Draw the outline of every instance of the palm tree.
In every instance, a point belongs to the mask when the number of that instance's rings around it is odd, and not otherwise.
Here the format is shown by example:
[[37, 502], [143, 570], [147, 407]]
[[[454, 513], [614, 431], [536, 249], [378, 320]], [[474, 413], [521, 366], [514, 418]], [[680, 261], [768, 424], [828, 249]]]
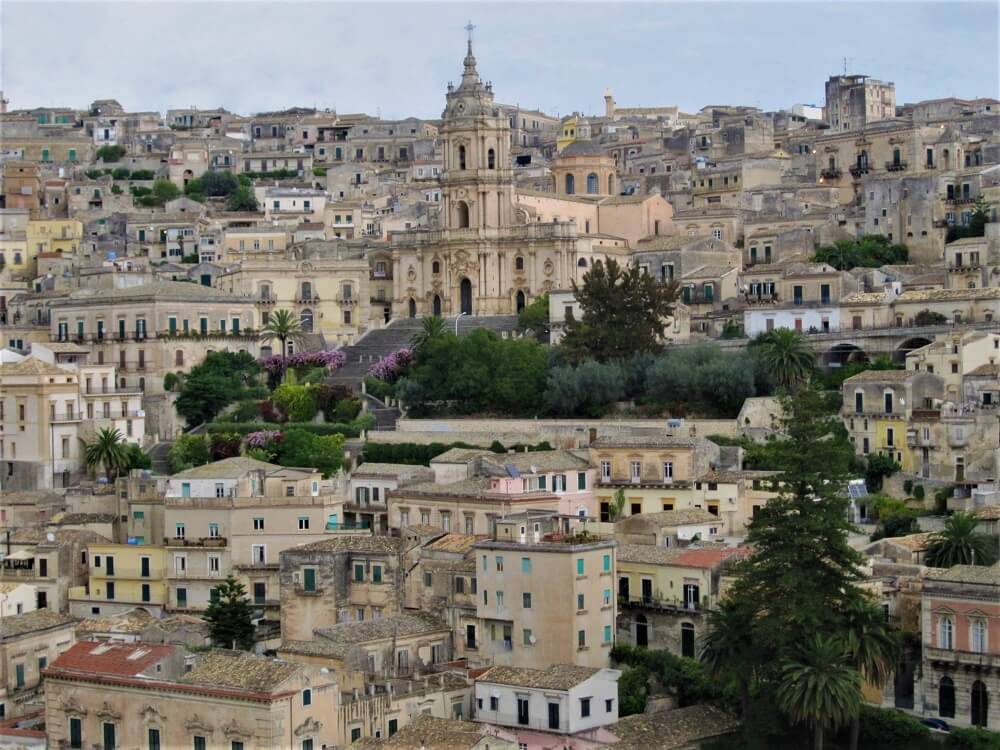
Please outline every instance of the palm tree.
[[700, 656], [709, 673], [724, 680], [735, 680], [739, 686], [742, 718], [747, 720], [750, 710], [750, 689], [755, 667], [753, 639], [752, 635], [754, 612], [734, 599], [726, 599], [709, 616], [709, 630]]
[[976, 531], [979, 522], [976, 517], [968, 513], [956, 512], [946, 522], [943, 530], [933, 535], [925, 556], [926, 564], [936, 567], [950, 567], [956, 565], [990, 565], [995, 557], [994, 543], [988, 535]]
[[431, 343], [447, 335], [446, 321], [442, 318], [435, 316], [426, 316], [422, 318], [420, 331], [412, 338], [411, 344], [415, 350], [419, 351], [425, 348]]
[[812, 726], [814, 734], [814, 750], [822, 750], [824, 729], [834, 729], [847, 723], [861, 709], [860, 674], [851, 665], [844, 643], [836, 637], [818, 634], [799, 648], [794, 658], [784, 660], [781, 666], [781, 681], [776, 693], [778, 707], [795, 723], [806, 723]]
[[797, 331], [779, 328], [762, 335], [756, 343], [759, 355], [778, 385], [790, 388], [794, 387], [807, 380], [815, 366], [815, 356], [804, 336]]
[[[847, 608], [846, 636], [845, 640], [849, 661], [867, 682], [881, 689], [889, 680], [900, 657], [901, 645], [897, 631], [888, 625], [884, 614], [880, 608], [865, 600], [858, 600]], [[860, 713], [853, 717], [851, 724], [851, 750], [857, 750], [860, 728]]]
[[126, 441], [119, 430], [112, 428], [101, 428], [93, 442], [85, 446], [85, 463], [90, 468], [102, 466], [110, 481], [120, 473], [128, 468], [128, 458]]
[[297, 342], [301, 340], [303, 333], [300, 322], [291, 311], [280, 309], [270, 314], [266, 323], [261, 330], [260, 339], [268, 342], [276, 338], [281, 342], [282, 371], [284, 372], [287, 353], [287, 341]]

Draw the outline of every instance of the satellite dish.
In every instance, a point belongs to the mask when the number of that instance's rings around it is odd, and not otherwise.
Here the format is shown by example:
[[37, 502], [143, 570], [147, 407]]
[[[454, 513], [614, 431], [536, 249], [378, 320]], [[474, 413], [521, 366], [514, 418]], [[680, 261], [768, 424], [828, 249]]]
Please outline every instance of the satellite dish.
[[48, 542], [50, 542], [50, 543], [55, 541], [55, 537], [54, 533], [50, 532], [48, 532], [46, 536]]

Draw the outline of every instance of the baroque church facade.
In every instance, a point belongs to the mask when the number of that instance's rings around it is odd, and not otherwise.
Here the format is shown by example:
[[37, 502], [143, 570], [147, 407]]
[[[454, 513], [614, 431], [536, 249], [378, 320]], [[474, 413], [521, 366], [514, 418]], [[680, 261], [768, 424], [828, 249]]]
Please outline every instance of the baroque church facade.
[[441, 132], [445, 167], [441, 176], [442, 228], [394, 232], [390, 240], [393, 286], [392, 317], [514, 314], [538, 296], [552, 290], [569, 288], [571, 280], [580, 278], [594, 259], [590, 242], [581, 241], [575, 221], [530, 221], [530, 214], [517, 204], [510, 153], [510, 123], [495, 101], [491, 84], [480, 80], [470, 38], [460, 86], [449, 84]]

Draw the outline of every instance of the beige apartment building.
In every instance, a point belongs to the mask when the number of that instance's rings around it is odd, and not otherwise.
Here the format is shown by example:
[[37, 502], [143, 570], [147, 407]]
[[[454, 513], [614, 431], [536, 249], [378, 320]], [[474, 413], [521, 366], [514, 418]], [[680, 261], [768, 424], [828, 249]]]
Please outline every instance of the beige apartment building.
[[14, 718], [37, 709], [41, 707], [40, 691], [42, 680], [42, 670], [75, 642], [74, 619], [66, 615], [47, 609], [40, 609], [22, 614], [0, 617], [0, 719]]
[[92, 531], [75, 529], [57, 529], [49, 532], [40, 526], [30, 526], [12, 530], [9, 535], [4, 534], [4, 557], [0, 562], [0, 583], [27, 583], [35, 588], [36, 609], [50, 609], [55, 612], [66, 612], [68, 608], [69, 594], [72, 587], [87, 584], [89, 571], [88, 558], [88, 545], [98, 543], [105, 543], [109, 540]]
[[480, 662], [519, 667], [542, 668], [554, 662], [602, 668], [608, 665], [615, 629], [616, 541], [598, 539], [590, 535], [552, 535], [550, 539], [538, 538], [526, 527], [531, 521], [524, 520], [525, 533], [510, 541], [491, 539], [478, 542], [473, 546], [479, 593], [477, 603], [478, 629], [467, 632], [465, 650], [468, 657], [474, 649]]
[[[271, 255], [250, 255], [237, 266], [216, 278], [216, 287], [235, 296], [251, 297], [256, 310], [254, 328], [262, 328], [274, 310], [288, 310], [296, 316], [303, 332], [322, 334], [327, 342], [349, 343], [369, 326], [369, 262], [361, 252], [350, 252], [345, 248], [330, 248], [331, 253], [283, 253]], [[382, 317], [380, 308], [376, 316]]]
[[218, 650], [198, 655], [189, 661], [182, 646], [88, 641], [77, 644], [55, 659], [45, 671], [45, 723], [49, 742], [66, 747], [242, 747], [246, 750], [298, 750], [343, 744], [345, 740], [334, 720], [339, 704], [339, 689], [334, 675], [307, 665]]
[[202, 360], [207, 352], [216, 350], [243, 351], [257, 357], [261, 346], [255, 330], [258, 326], [252, 300], [205, 286], [171, 281], [156, 281], [148, 284], [108, 290], [82, 289], [51, 302], [50, 334], [55, 341], [73, 341], [90, 344], [93, 352], [90, 358], [95, 365], [115, 365], [118, 389], [137, 388], [144, 392], [149, 434], [172, 435], [177, 426], [171, 402], [164, 397], [163, 380], [167, 372], [185, 373]]
[[907, 353], [905, 363], [907, 371], [921, 371], [936, 374], [944, 380], [944, 392], [946, 398], [957, 403], [964, 401], [963, 384], [965, 377], [981, 366], [1000, 363], [1000, 334], [984, 331], [957, 331], [953, 333], [939, 335], [935, 341]]
[[286, 228], [260, 224], [248, 226], [232, 226], [225, 229], [223, 236], [223, 255], [220, 260], [230, 262], [245, 259], [248, 254], [265, 253], [283, 253], [288, 248], [290, 232]]

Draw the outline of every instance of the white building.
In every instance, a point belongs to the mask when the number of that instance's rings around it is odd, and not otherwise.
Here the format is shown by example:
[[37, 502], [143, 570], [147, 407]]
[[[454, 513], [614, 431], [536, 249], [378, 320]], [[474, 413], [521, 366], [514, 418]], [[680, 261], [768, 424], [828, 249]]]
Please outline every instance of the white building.
[[271, 221], [318, 222], [322, 222], [328, 197], [326, 191], [308, 188], [293, 188], [274, 187], [256, 191], [264, 193], [257, 198], [263, 205], [266, 220]]
[[511, 728], [517, 731], [519, 747], [531, 749], [564, 745], [566, 738], [552, 738], [551, 734], [568, 735], [599, 742], [606, 740], [602, 729], [618, 722], [618, 680], [622, 672], [608, 668], [593, 668], [562, 664], [556, 664], [543, 669], [494, 666], [477, 679], [475, 684], [476, 718], [483, 723]]
[[22, 614], [34, 611], [37, 607], [36, 587], [27, 583], [9, 582], [0, 582], [0, 618]]
[[777, 308], [771, 307], [751, 308], [744, 311], [744, 330], [749, 337], [778, 328], [782, 328], [806, 332], [824, 332], [840, 330], [840, 306], [796, 306], [789, 308]]

